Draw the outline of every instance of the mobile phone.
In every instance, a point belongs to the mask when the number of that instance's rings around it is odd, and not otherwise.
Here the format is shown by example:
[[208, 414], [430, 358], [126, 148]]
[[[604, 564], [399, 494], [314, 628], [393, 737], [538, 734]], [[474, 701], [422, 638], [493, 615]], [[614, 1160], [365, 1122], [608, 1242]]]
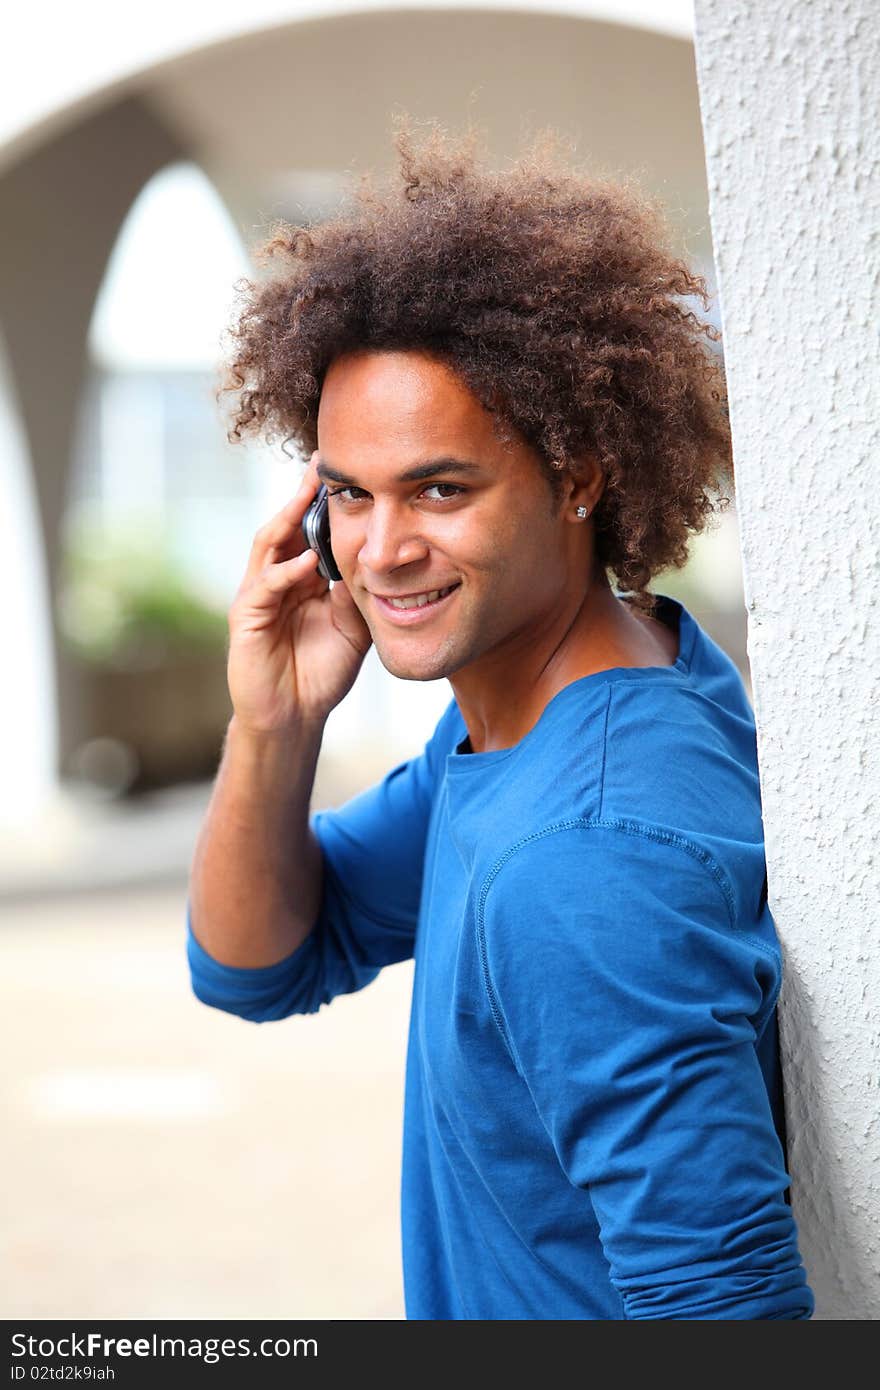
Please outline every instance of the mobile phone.
[[313, 502], [309, 505], [302, 522], [302, 529], [307, 545], [317, 553], [319, 558], [318, 573], [327, 580], [341, 580], [341, 575], [334, 559], [331, 547], [328, 505], [328, 492], [326, 486], [322, 483]]

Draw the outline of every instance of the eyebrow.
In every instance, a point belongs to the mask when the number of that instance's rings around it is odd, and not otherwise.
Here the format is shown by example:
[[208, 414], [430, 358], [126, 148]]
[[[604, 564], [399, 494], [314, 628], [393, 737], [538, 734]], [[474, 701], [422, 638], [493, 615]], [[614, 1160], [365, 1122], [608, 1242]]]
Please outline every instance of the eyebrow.
[[[425, 460], [407, 469], [399, 475], [396, 481], [403, 483], [425, 480], [440, 474], [455, 474], [462, 475], [480, 473], [484, 471], [479, 464], [466, 460], [450, 457], [442, 457]], [[317, 466], [316, 472], [322, 480], [336, 482], [345, 485], [357, 485], [356, 480], [337, 470], [327, 462], [321, 461]]]

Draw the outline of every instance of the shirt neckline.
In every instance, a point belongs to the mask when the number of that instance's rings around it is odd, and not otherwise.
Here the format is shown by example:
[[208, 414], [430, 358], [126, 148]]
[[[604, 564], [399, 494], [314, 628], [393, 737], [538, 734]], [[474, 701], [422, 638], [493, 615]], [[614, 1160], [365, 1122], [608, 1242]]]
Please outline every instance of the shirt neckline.
[[467, 751], [463, 746], [469, 739], [467, 733], [447, 756], [447, 770], [456, 773], [477, 769], [504, 760], [526, 748], [542, 733], [559, 708], [581, 692], [618, 682], [639, 683], [647, 680], [678, 681], [689, 678], [698, 629], [696, 621], [682, 602], [667, 595], [654, 594], [658, 602], [657, 617], [662, 615], [668, 626], [675, 627], [667, 620], [677, 614], [679, 653], [674, 663], [670, 665], [635, 667], [620, 666], [609, 668], [575, 679], [555, 694], [547, 704], [535, 725], [515, 744], [508, 748], [478, 752]]

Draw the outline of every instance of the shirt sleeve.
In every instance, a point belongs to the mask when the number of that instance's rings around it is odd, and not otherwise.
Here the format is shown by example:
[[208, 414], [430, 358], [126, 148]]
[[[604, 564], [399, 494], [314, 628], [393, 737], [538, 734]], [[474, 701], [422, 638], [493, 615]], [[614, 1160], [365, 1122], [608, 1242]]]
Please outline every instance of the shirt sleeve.
[[422, 754], [398, 764], [377, 784], [337, 809], [313, 813], [310, 819], [323, 855], [323, 887], [319, 916], [311, 932], [291, 955], [271, 966], [256, 968], [233, 967], [214, 960], [195, 938], [190, 923], [190, 903], [187, 907], [187, 952], [193, 991], [202, 1002], [259, 1023], [301, 1013], [312, 1013], [339, 994], [357, 991], [372, 981], [383, 966], [412, 957], [419, 912], [425, 850], [439, 761], [452, 746], [460, 716], [452, 701]]
[[772, 1023], [782, 970], [770, 914], [750, 924], [737, 923], [722, 872], [705, 850], [676, 837], [582, 822], [550, 830], [514, 848], [490, 874], [477, 927], [491, 1009], [514, 1063], [526, 1083], [567, 1178], [590, 1195], [615, 1288], [630, 1319], [809, 1319], [814, 1303], [800, 1258], [792, 1210], [783, 1197], [789, 1181], [756, 1048], [763, 1031]]

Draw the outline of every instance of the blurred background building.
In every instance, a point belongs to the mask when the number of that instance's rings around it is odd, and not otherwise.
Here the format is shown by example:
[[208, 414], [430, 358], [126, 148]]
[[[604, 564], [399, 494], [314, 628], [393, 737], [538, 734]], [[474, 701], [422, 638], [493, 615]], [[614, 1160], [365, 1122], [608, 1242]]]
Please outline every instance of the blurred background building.
[[[683, 254], [714, 283], [697, 94], [686, 4], [645, 5], [653, 27], [636, 26], [639, 8], [622, 3], [568, 14], [476, 8], [318, 12], [292, 3], [283, 8], [291, 22], [210, 41], [224, 12], [209, 22], [206, 10], [204, 45], [175, 52], [171, 17], [165, 59], [74, 94], [68, 108], [51, 107], [8, 136], [0, 155], [0, 201], [7, 252], [0, 278], [0, 322], [5, 350], [5, 513], [11, 534], [4, 563], [24, 602], [8, 639], [18, 682], [2, 694], [16, 787], [0, 794], [0, 814], [15, 826], [62, 784], [117, 794], [211, 774], [228, 709], [215, 699], [225, 613], [240, 578], [253, 532], [296, 486], [298, 467], [278, 450], [229, 447], [213, 396], [222, 332], [234, 309], [234, 283], [249, 270], [248, 252], [277, 217], [306, 223], [332, 212], [350, 177], [390, 163], [390, 113], [399, 108], [456, 125], [472, 117], [483, 126], [498, 160], [514, 154], [529, 131], [550, 123], [575, 138], [580, 155], [604, 171], [634, 173], [665, 202]], [[328, 731], [327, 747], [406, 755], [420, 745], [446, 700], [446, 688], [419, 688], [387, 677], [373, 660]], [[664, 585], [692, 601], [745, 670], [745, 635], [733, 511], [694, 550], [693, 566]], [[184, 714], [192, 700], [166, 701], [171, 666], [183, 692], [195, 686], [205, 694], [199, 720]], [[154, 16], [149, 37], [155, 49], [163, 21]]]
[[[483, 126], [498, 160], [514, 155], [532, 130], [554, 124], [600, 172], [634, 174], [664, 201], [683, 254], [715, 286], [689, 4], [589, 3], [404, 8], [288, 1], [250, 5], [153, 6], [136, 24], [95, 2], [58, 21], [47, 67], [40, 6], [15, 18], [10, 81], [0, 102], [0, 485], [3, 518], [2, 583], [7, 602], [0, 707], [2, 849], [7, 1055], [22, 1059], [5, 1083], [13, 1119], [7, 1175], [6, 1316], [399, 1317], [402, 1311], [397, 1264], [397, 1167], [409, 966], [395, 967], [360, 997], [266, 1031], [202, 1009], [190, 996], [182, 951], [186, 874], [230, 711], [225, 682], [226, 617], [256, 530], [296, 488], [300, 465], [277, 448], [229, 446], [214, 396], [222, 338], [250, 252], [276, 217], [309, 223], [332, 212], [350, 177], [389, 165], [391, 113]], [[329, 722], [315, 801], [339, 802], [421, 747], [449, 698], [448, 684], [395, 681], [371, 653], [354, 688]], [[751, 691], [735, 504], [694, 545], [690, 565], [653, 586], [681, 598], [737, 662]]]

